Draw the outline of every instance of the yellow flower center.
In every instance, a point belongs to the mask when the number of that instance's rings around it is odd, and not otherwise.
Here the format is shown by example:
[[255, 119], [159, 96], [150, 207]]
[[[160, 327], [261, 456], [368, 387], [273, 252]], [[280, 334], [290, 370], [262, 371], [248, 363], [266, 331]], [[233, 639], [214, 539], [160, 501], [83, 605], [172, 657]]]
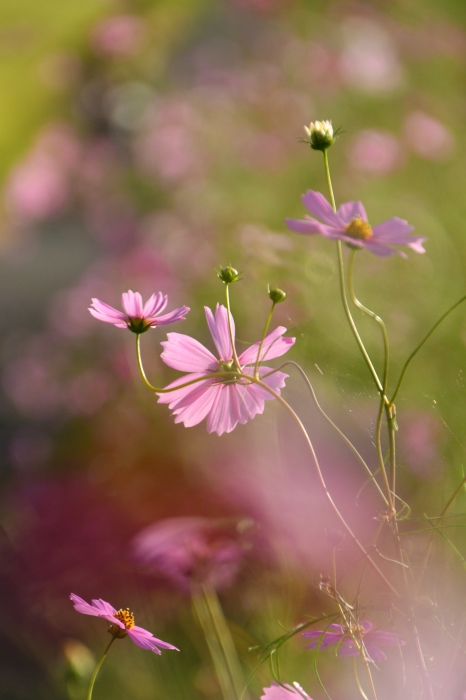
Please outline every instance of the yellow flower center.
[[366, 240], [372, 237], [373, 233], [370, 224], [359, 217], [357, 217], [352, 219], [345, 229], [345, 233], [350, 237], [356, 239], [362, 240]]
[[124, 609], [121, 609], [114, 613], [114, 617], [116, 618], [124, 624], [126, 629], [131, 630], [135, 626], [134, 615], [128, 608]]

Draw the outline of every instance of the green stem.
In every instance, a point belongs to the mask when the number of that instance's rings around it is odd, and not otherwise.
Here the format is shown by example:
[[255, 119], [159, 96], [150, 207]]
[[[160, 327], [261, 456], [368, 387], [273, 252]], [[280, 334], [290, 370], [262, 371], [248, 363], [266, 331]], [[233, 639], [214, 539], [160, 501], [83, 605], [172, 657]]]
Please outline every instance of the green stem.
[[398, 394], [408, 367], [411, 362], [419, 351], [434, 332], [447, 316], [461, 304], [466, 300], [466, 295], [465, 295], [444, 313], [425, 336], [408, 358], [401, 372], [396, 388], [392, 397], [390, 403], [394, 402]]
[[226, 304], [227, 310], [228, 324], [230, 339], [232, 348], [233, 358], [238, 371], [241, 371], [241, 367], [238, 358], [235, 345], [235, 339], [233, 335], [232, 326], [230, 306], [229, 288], [229, 284], [225, 284], [226, 294]]
[[[384, 396], [383, 390], [383, 386], [372, 363], [361, 338], [358, 331], [350, 310], [346, 294], [346, 288], [345, 281], [343, 257], [341, 241], [337, 241], [337, 246], [338, 264], [340, 283], [340, 291], [343, 305], [346, 316], [354, 336], [365, 361], [373, 378], [377, 388], [382, 397]], [[332, 207], [336, 212], [336, 206], [331, 179], [327, 150], [323, 151], [325, 170], [330, 196]]]
[[255, 367], [254, 371], [254, 375], [257, 379], [259, 376], [259, 368], [262, 348], [267, 332], [271, 322], [272, 317], [276, 303], [272, 302], [272, 307], [267, 318], [263, 333], [261, 339], [259, 346]]
[[115, 637], [113, 635], [102, 656], [95, 669], [91, 679], [89, 689], [87, 695], [87, 700], [91, 700], [93, 691], [94, 684], [97, 677], [99, 671], [106, 657], [111, 645], [115, 641]]

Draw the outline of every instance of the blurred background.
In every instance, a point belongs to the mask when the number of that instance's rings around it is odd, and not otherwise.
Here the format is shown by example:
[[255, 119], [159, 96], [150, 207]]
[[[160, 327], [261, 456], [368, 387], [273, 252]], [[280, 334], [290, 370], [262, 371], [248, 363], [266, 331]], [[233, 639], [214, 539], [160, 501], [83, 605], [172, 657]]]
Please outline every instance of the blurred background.
[[[248, 678], [260, 657], [248, 647], [264, 644], [309, 616], [336, 611], [315, 584], [329, 572], [335, 547], [342, 592], [352, 600], [360, 572], [351, 545], [341, 537], [321, 493], [299, 432], [277, 404], [268, 401], [264, 414], [226, 436], [208, 435], [204, 423], [189, 430], [175, 422], [138, 379], [132, 334], [98, 322], [87, 311], [92, 296], [119, 308], [122, 291], [169, 294], [169, 309], [186, 304], [192, 308], [187, 320], [172, 330], [192, 335], [212, 349], [203, 308], [223, 301], [224, 290], [214, 268], [230, 263], [244, 274], [231, 291], [238, 338], [251, 343], [260, 337], [269, 307], [267, 283], [286, 290], [289, 299], [276, 310], [273, 325], [285, 325], [298, 342], [288, 355], [307, 370], [323, 406], [375, 469], [374, 430], [378, 399], [346, 324], [339, 297], [335, 249], [327, 240], [289, 233], [283, 219], [304, 215], [300, 195], [309, 188], [327, 192], [321, 156], [301, 142], [304, 123], [325, 118], [344, 131], [329, 153], [337, 202], [361, 198], [374, 224], [396, 215], [407, 220], [427, 239], [427, 254], [381, 259], [362, 251], [356, 258], [357, 296], [386, 320], [390, 339], [393, 382], [410, 352], [444, 310], [464, 294], [466, 253], [465, 227], [466, 5], [458, 0], [342, 2], [326, 0], [82, 0], [78, 2], [7, 0], [0, 8], [0, 119], [1, 459], [0, 580], [2, 600], [0, 697], [6, 700], [83, 699], [92, 669], [108, 640], [104, 622], [77, 615], [68, 598], [71, 591], [88, 600], [99, 597], [134, 611], [137, 623], [182, 649], [157, 658], [124, 640], [115, 644], [96, 684], [95, 698], [218, 700], [220, 692], [205, 641], [190, 606], [188, 566], [175, 576], [163, 556], [155, 566], [139, 561], [133, 540], [142, 529], [171, 518], [186, 518], [189, 546], [202, 548], [207, 561], [217, 547], [228, 547], [228, 570], [214, 581]], [[398, 401], [400, 492], [418, 518], [436, 515], [463, 475], [466, 439], [465, 421], [466, 321], [461, 308], [449, 318], [411, 366]], [[309, 429], [335, 497], [358, 532], [375, 527], [380, 507], [359, 464], [318, 414], [299, 375], [292, 375], [284, 392]], [[303, 638], [296, 637], [283, 652], [283, 679], [298, 680], [315, 700], [322, 697]], [[159, 360], [164, 328], [143, 335], [143, 353], [149, 378], [160, 387], [177, 376]], [[332, 652], [321, 652], [318, 667], [333, 698], [352, 698], [344, 659], [337, 675]], [[438, 568], [451, 571], [451, 590], [441, 616], [453, 619], [460, 596], [456, 560], [446, 554], [430, 571], [434, 589]], [[382, 357], [379, 333], [366, 318], [356, 318], [378, 368]], [[267, 663], [256, 672], [249, 688], [252, 700], [272, 678]], [[380, 670], [388, 698], [396, 697], [398, 681], [388, 661]], [[387, 629], [388, 615], [383, 611], [370, 617]], [[466, 546], [459, 527], [453, 539], [460, 551]], [[461, 514], [466, 502], [462, 495], [451, 512]], [[178, 548], [176, 529], [168, 523], [169, 536]]]

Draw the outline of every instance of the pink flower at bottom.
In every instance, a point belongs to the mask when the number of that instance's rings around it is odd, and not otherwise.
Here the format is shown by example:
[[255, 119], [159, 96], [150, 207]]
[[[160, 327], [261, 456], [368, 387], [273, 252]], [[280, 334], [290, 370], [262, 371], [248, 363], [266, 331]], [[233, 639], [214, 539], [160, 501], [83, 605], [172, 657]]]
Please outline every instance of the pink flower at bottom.
[[422, 243], [427, 239], [421, 236], [410, 236], [413, 227], [405, 220], [395, 217], [373, 227], [368, 223], [367, 214], [361, 202], [350, 201], [340, 206], [336, 212], [324, 196], [318, 192], [309, 190], [302, 197], [303, 203], [310, 213], [322, 221], [306, 215], [305, 219], [286, 219], [286, 223], [292, 231], [303, 234], [319, 234], [333, 240], [341, 240], [351, 247], [356, 248], [365, 248], [376, 255], [384, 257], [397, 253], [403, 257], [407, 257], [405, 253], [392, 246], [406, 246], [418, 253], [425, 253]]
[[[178, 333], [169, 333], [167, 341], [161, 343], [164, 348], [161, 358], [169, 367], [189, 373], [184, 377], [176, 380], [165, 388], [174, 390], [165, 394], [158, 394], [160, 403], [166, 403], [176, 417], [175, 423], [183, 422], [186, 427], [197, 425], [207, 416], [207, 432], [221, 435], [232, 431], [239, 422], [243, 424], [264, 411], [264, 402], [274, 398], [266, 389], [251, 382], [244, 375], [253, 376], [260, 345], [258, 341], [238, 356], [241, 374], [235, 369], [228, 320], [228, 313], [226, 307], [217, 304], [215, 315], [205, 306], [207, 322], [218, 353], [219, 359], [195, 339]], [[266, 336], [262, 345], [260, 362], [279, 357], [288, 351], [295, 342], [295, 338], [283, 337], [287, 329], [280, 326]], [[262, 382], [279, 394], [288, 375], [279, 371], [269, 374], [272, 369], [261, 364], [258, 372]], [[228, 380], [216, 377], [204, 379], [183, 388], [175, 389], [179, 385], [214, 372], [229, 372]], [[236, 337], [234, 321], [230, 313], [232, 336]]]
[[164, 315], [160, 315], [167, 305], [168, 297], [160, 292], [151, 295], [147, 302], [143, 304], [141, 293], [129, 291], [122, 294], [122, 304], [124, 311], [120, 311], [93, 297], [89, 311], [97, 319], [107, 323], [111, 323], [119, 328], [126, 328], [137, 334], [141, 334], [160, 325], [167, 325], [184, 319], [190, 308], [184, 306], [180, 307]]
[[149, 650], [157, 654], [161, 654], [161, 649], [167, 650], [168, 649], [180, 651], [174, 646], [156, 638], [148, 631], [134, 624], [134, 615], [128, 608], [117, 610], [107, 602], [101, 599], [92, 600], [92, 604], [89, 604], [75, 594], [71, 593], [70, 596], [76, 610], [81, 613], [102, 618], [106, 620], [110, 623], [108, 631], [115, 637], [121, 638], [128, 635], [133, 642], [138, 646], [144, 649]]
[[[368, 621], [364, 621], [359, 625], [354, 627], [353, 636], [363, 644], [366, 661], [377, 663], [388, 658], [380, 646], [390, 646], [399, 647], [405, 643], [398, 634], [377, 629]], [[326, 631], [315, 631], [303, 632], [303, 637], [314, 640], [305, 647], [313, 649], [317, 647], [321, 650], [339, 643], [338, 655], [341, 657], [356, 656], [360, 653], [346, 625], [334, 623], [329, 626]]]
[[274, 681], [269, 687], [263, 689], [263, 693], [260, 700], [299, 700], [299, 698], [306, 700], [313, 700], [307, 694], [299, 685], [298, 683], [294, 682], [292, 686], [287, 684], [280, 685]]

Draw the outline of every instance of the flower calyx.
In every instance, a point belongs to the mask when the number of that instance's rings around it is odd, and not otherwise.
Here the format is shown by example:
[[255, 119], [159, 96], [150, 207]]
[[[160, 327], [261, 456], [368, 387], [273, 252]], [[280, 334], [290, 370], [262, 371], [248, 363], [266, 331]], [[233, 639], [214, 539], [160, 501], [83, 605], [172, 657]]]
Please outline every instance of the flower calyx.
[[287, 297], [287, 296], [286, 292], [278, 288], [274, 288], [270, 289], [269, 287], [269, 297], [273, 303], [274, 304], [281, 303], [285, 301]]
[[225, 284], [231, 284], [237, 282], [241, 273], [240, 273], [230, 265], [229, 266], [223, 267], [218, 271], [217, 275], [220, 280]]
[[127, 608], [125, 609], [120, 609], [116, 612], [113, 613], [114, 617], [124, 624], [125, 629], [124, 629], [117, 625], [110, 623], [108, 630], [115, 638], [124, 638], [127, 634], [127, 630], [133, 629], [135, 625], [134, 614]]

